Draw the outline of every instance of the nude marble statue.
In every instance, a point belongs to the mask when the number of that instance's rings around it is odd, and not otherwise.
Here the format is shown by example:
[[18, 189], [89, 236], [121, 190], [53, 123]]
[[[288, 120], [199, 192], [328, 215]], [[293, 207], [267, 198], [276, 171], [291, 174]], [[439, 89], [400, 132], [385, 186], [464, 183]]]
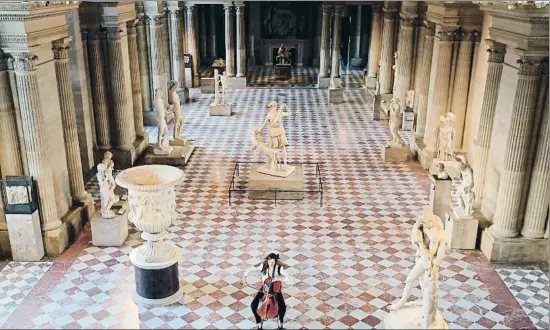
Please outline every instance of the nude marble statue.
[[169, 96], [168, 100], [170, 108], [174, 115], [174, 126], [173, 139], [185, 142], [188, 140], [180, 135], [183, 127], [184, 120], [181, 109], [181, 105], [180, 98], [176, 90], [178, 86], [178, 82], [173, 79], [170, 83]]
[[211, 104], [214, 106], [220, 105], [220, 76], [219, 71], [218, 69], [214, 69], [214, 102]]
[[229, 87], [227, 71], [224, 71], [222, 75], [220, 77], [220, 81], [222, 89], [221, 101], [222, 103], [220, 104], [226, 105], [228, 104], [227, 99], [227, 92]]
[[459, 155], [454, 158], [460, 163], [459, 176], [461, 182], [457, 188], [455, 197], [457, 198], [459, 203], [461, 212], [465, 215], [473, 215], [473, 204], [475, 199], [475, 195], [473, 191], [474, 181], [473, 170], [467, 160], [466, 156], [462, 155]]
[[157, 123], [158, 131], [158, 135], [157, 148], [161, 150], [165, 150], [169, 148], [169, 140], [168, 136], [169, 136], [168, 126], [166, 122], [166, 107], [163, 100], [163, 94], [162, 89], [158, 88], [155, 91], [155, 106]]
[[116, 215], [111, 209], [114, 203], [118, 202], [119, 198], [114, 192], [116, 185], [115, 181], [113, 177], [114, 162], [112, 160], [112, 153], [108, 151], [105, 151], [103, 161], [97, 165], [97, 178], [100, 190], [101, 214], [103, 218], [107, 219], [116, 217]]
[[399, 119], [400, 119], [401, 108], [399, 104], [399, 99], [395, 97], [391, 101], [389, 107], [389, 115], [390, 113], [389, 121], [389, 125], [390, 131], [392, 135], [392, 140], [387, 143], [391, 146], [390, 147], [394, 146], [398, 147], [402, 146], [400, 136], [398, 132], [400, 125]]

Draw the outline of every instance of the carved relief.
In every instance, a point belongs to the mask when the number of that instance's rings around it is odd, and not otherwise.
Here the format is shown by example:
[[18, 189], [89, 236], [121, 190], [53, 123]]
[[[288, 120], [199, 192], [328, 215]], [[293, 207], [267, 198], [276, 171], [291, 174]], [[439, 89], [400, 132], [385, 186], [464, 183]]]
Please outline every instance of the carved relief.
[[28, 197], [27, 187], [25, 186], [8, 186], [6, 187], [7, 197], [7, 204], [11, 205], [20, 204], [25, 204], [30, 203], [30, 201]]

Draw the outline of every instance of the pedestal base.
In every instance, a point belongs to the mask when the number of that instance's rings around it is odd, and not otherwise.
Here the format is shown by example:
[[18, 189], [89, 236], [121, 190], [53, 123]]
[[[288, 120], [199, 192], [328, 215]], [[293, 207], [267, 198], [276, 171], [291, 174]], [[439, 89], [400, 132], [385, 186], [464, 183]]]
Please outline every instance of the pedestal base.
[[14, 261], [39, 261], [44, 257], [45, 253], [41, 229], [40, 222], [39, 211], [37, 210], [31, 214], [5, 214], [7, 224], [12, 256]]
[[201, 80], [201, 93], [204, 94], [211, 94], [215, 93], [215, 83], [214, 78], [202, 77]]
[[149, 144], [149, 138], [147, 134], [144, 136], [138, 136], [134, 142], [132, 148], [128, 150], [121, 150], [112, 148], [110, 149], [94, 149], [94, 158], [100, 161], [103, 157], [105, 151], [110, 151], [113, 155], [112, 159], [115, 165], [115, 169], [123, 169], [131, 167], [135, 164], [136, 160], [140, 157]]
[[[392, 311], [385, 316], [384, 321], [384, 329], [423, 329], [421, 319], [422, 319], [423, 309], [421, 302], [409, 302], [402, 308], [396, 311]], [[445, 321], [440, 311], [437, 311], [434, 324], [428, 329], [448, 329], [448, 325]]]
[[385, 113], [382, 109], [381, 105], [382, 97], [381, 95], [374, 95], [373, 100], [373, 120], [387, 120], [388, 118]]
[[343, 98], [343, 89], [341, 88], [329, 88], [328, 99], [329, 103], [334, 103], [336, 104], [341, 103], [344, 101]]
[[481, 241], [481, 250], [488, 260], [492, 262], [526, 263], [541, 262], [548, 262], [549, 240], [547, 239], [528, 239], [523, 237], [509, 238], [495, 238], [487, 229], [483, 231]]
[[161, 148], [160, 148], [156, 146], [154, 147], [153, 148], [153, 154], [156, 155], [168, 155], [172, 152], [173, 148], [174, 147], [168, 146]]
[[408, 148], [406, 145], [396, 146], [391, 146], [387, 144], [382, 148], [382, 159], [386, 162], [406, 162], [408, 159]]
[[[128, 235], [128, 216], [127, 203], [123, 201], [123, 204], [112, 208], [116, 215], [114, 218], [108, 219], [104, 219], [99, 211], [96, 214], [91, 220], [92, 244], [95, 246], [100, 246], [107, 247], [114, 246], [119, 247], [123, 245]], [[120, 215], [121, 211], [125, 214]]]
[[322, 89], [324, 89], [329, 88], [330, 84], [330, 77], [318, 77], [318, 81], [317, 88]]
[[259, 172], [259, 168], [264, 165], [255, 165], [251, 167], [249, 183], [249, 199], [266, 200], [264, 199], [271, 200], [275, 199], [275, 191], [277, 191], [276, 196], [277, 200], [300, 200], [304, 198], [303, 193], [304, 187], [303, 170], [302, 165], [298, 165], [294, 166], [295, 170], [292, 174], [287, 177], [277, 177], [265, 174]]
[[231, 116], [232, 112], [232, 106], [230, 105], [210, 105], [210, 115], [213, 116]]
[[367, 77], [366, 80], [366, 88], [371, 89], [375, 89], [376, 87], [377, 77]]
[[453, 210], [445, 214], [445, 233], [448, 246], [452, 249], [475, 249], [476, 247], [479, 221], [472, 216], [464, 216], [458, 215], [456, 211]]
[[286, 80], [290, 79], [291, 75], [291, 70], [292, 68], [290, 64], [276, 64], [275, 67], [275, 75], [277, 80]]
[[144, 163], [149, 165], [150, 164], [157, 164], [178, 166], [182, 166], [186, 164], [195, 148], [194, 142], [189, 140], [185, 147], [177, 146], [173, 147], [171, 153], [167, 155], [155, 155], [153, 152], [153, 147], [151, 146], [147, 151], [144, 158]]
[[246, 88], [247, 84], [246, 77], [233, 77], [229, 78], [229, 88], [232, 89], [237, 89]]
[[262, 165], [257, 168], [257, 172], [264, 174], [270, 175], [272, 176], [285, 178], [289, 176], [296, 171], [296, 167], [288, 165], [282, 169], [276, 170], [268, 168], [264, 165]]
[[136, 288], [134, 295], [134, 302], [145, 307], [151, 307], [164, 306], [176, 303], [182, 298], [183, 292], [180, 286], [179, 280], [178, 263], [176, 262], [168, 267], [157, 269], [147, 269], [134, 265]]

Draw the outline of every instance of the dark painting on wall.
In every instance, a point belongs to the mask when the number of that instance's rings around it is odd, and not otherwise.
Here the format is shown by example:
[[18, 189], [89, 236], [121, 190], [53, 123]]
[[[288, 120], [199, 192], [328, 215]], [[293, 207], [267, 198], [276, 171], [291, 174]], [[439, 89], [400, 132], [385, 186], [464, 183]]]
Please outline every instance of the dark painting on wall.
[[262, 28], [262, 38], [267, 39], [308, 39], [309, 25], [313, 23], [311, 15], [317, 3], [307, 2], [262, 2], [261, 12]]

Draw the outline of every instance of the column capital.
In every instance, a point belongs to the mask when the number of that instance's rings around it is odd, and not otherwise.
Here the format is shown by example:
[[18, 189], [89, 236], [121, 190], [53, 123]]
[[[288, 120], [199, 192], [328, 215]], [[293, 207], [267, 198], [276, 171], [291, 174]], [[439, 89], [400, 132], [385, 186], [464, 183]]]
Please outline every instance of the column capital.
[[244, 7], [245, 7], [244, 3], [235, 3], [235, 8], [236, 14], [240, 15], [244, 14]]
[[471, 42], [475, 40], [479, 36], [479, 32], [476, 30], [470, 31], [466, 31], [462, 29], [458, 29], [456, 33], [460, 41]]
[[506, 51], [506, 45], [489, 39], [486, 39], [486, 44], [487, 42], [488, 47], [487, 51], [489, 54], [488, 62], [497, 63], [503, 63]]
[[38, 60], [38, 56], [30, 50], [4, 50], [9, 54], [13, 67], [14, 71], [19, 72], [31, 72], [36, 70]]
[[224, 11], [227, 13], [225, 14], [230, 13], [231, 13], [231, 11], [233, 8], [233, 4], [229, 3], [227, 4], [223, 4]]
[[387, 11], [386, 8], [384, 8], [383, 13], [383, 18], [387, 20], [392, 20], [396, 19], [397, 16], [396, 11]]
[[322, 12], [323, 15], [330, 15], [333, 8], [333, 6], [328, 4], [323, 4], [325, 3], [321, 4]]
[[71, 36], [66, 38], [63, 38], [52, 41], [52, 50], [54, 54], [54, 59], [57, 60], [61, 60], [68, 61], [69, 56], [70, 44], [72, 40]]
[[87, 35], [88, 39], [94, 41], [94, 40], [98, 40], [103, 38], [103, 32], [101, 28], [99, 27], [95, 27], [97, 28], [87, 28]]
[[126, 22], [127, 31], [127, 35], [130, 36], [136, 36], [136, 28], [140, 22], [140, 19], [137, 18]]
[[117, 26], [115, 27], [105, 27], [104, 29], [106, 36], [107, 40], [112, 41], [120, 41], [121, 39], [121, 33], [124, 31]]
[[[185, 3], [184, 5], [185, 9], [189, 12], [189, 11], [193, 12], [195, 9], [195, 5], [192, 3]], [[224, 5], [224, 9], [225, 7], [227, 5]]]
[[335, 16], [342, 16], [343, 8], [343, 6], [341, 5], [334, 5], [334, 12]]
[[526, 53], [522, 50], [517, 50], [519, 54], [519, 59], [517, 60], [518, 68], [518, 74], [522, 75], [531, 76], [537, 76], [541, 74], [541, 66], [543, 63], [548, 61], [548, 57], [546, 52], [546, 56], [542, 54], [530, 54]]
[[84, 42], [88, 40], [89, 36], [89, 29], [86, 27], [81, 27], [80, 31], [81, 35], [81, 40]]
[[382, 7], [384, 7], [380, 4], [373, 4], [372, 7], [372, 14], [376, 16], [380, 15], [382, 12]]
[[431, 37], [435, 36], [435, 24], [429, 21], [425, 20], [423, 20], [423, 26], [426, 30], [425, 35]]
[[401, 18], [400, 24], [401, 26], [411, 28], [416, 26], [416, 21], [415, 17], [407, 16], [400, 14], [400, 18]]
[[450, 42], [454, 41], [457, 31], [453, 29], [454, 30], [445, 30], [443, 29], [438, 32], [438, 34], [441, 42]]

